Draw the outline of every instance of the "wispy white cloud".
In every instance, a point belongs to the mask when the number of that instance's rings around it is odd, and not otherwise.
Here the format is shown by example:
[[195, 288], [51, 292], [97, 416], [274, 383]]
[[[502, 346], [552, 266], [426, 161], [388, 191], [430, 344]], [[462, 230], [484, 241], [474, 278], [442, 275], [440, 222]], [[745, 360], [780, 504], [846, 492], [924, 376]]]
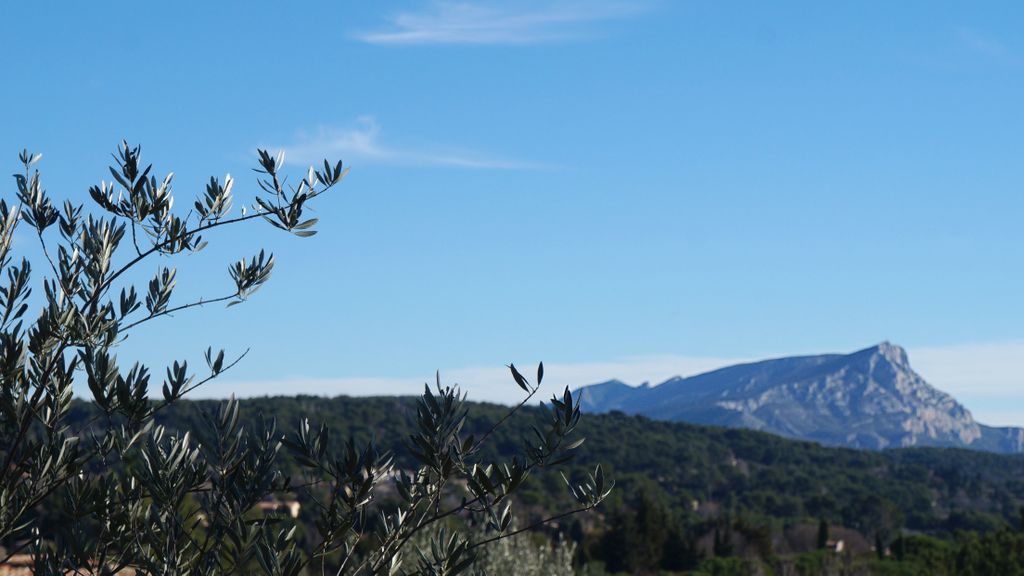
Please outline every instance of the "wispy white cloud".
[[961, 45], [970, 51], [991, 60], [1008, 64], [1013, 63], [1015, 59], [1011, 50], [1001, 41], [989, 35], [974, 29], [961, 27], [955, 30], [956, 36]]
[[562, 41], [584, 37], [592, 32], [587, 25], [595, 22], [625, 17], [643, 10], [644, 4], [640, 2], [627, 3], [604, 0], [591, 0], [587, 2], [576, 1], [481, 3], [435, 1], [430, 3], [421, 11], [400, 12], [393, 17], [389, 26], [381, 30], [357, 34], [356, 38], [368, 43], [381, 44], [532, 44]]
[[542, 165], [484, 155], [478, 153], [441, 146], [426, 148], [412, 148], [392, 145], [383, 141], [381, 127], [373, 116], [361, 116], [352, 125], [340, 128], [321, 127], [314, 132], [299, 134], [291, 144], [279, 147], [285, 150], [286, 161], [303, 165], [318, 164], [325, 158], [330, 159], [340, 158], [349, 163], [356, 161], [395, 165], [444, 166], [474, 169], [525, 170], [542, 168]]

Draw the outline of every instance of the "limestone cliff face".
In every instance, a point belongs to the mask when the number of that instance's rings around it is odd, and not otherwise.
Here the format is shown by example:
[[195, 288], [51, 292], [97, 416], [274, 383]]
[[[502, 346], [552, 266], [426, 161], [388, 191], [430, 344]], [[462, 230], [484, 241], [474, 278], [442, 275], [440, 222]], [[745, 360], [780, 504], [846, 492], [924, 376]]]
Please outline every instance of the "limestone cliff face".
[[776, 359], [729, 367], [688, 378], [674, 378], [654, 387], [634, 388], [616, 381], [584, 388], [584, 409], [597, 412], [612, 410], [641, 414], [654, 418], [750, 428], [829, 444], [872, 449], [926, 445], [967, 447], [1003, 452], [1024, 452], [1024, 430], [1016, 428], [992, 428], [981, 425], [953, 397], [932, 387], [910, 367], [906, 352], [900, 347], [887, 342], [847, 355], [823, 355]]

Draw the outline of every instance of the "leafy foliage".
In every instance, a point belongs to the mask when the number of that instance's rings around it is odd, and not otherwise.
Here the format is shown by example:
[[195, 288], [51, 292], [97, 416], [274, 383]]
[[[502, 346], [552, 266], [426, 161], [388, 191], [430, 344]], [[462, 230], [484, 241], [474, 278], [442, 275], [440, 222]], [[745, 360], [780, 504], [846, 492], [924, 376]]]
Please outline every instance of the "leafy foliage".
[[[957, 542], [957, 533], [975, 532], [980, 537], [1020, 525], [1024, 494], [1024, 457], [943, 448], [918, 448], [875, 452], [828, 447], [757, 432], [666, 422], [615, 413], [583, 417], [575, 431], [587, 438], [561, 470], [570, 479], [588, 477], [587, 461], [601, 460], [605, 474], [614, 474], [618, 486], [598, 513], [559, 522], [559, 532], [576, 543], [577, 561], [614, 571], [694, 570], [704, 562], [710, 566], [732, 566], [746, 574], [751, 554], [767, 562], [799, 553], [810, 575], [823, 572], [809, 567], [838, 562], [833, 551], [816, 552], [821, 521], [828, 523], [829, 539], [849, 539], [852, 532], [866, 550], [878, 539], [884, 552], [901, 533], [927, 534], [944, 542]], [[271, 415], [290, 426], [306, 417], [325, 423], [333, 435], [352, 436], [359, 442], [378, 437], [380, 448], [391, 453], [398, 469], [414, 468], [419, 461], [400, 439], [416, 433], [418, 416], [416, 398], [325, 398], [301, 396], [241, 400], [241, 420]], [[573, 507], [574, 502], [559, 473], [539, 466], [514, 497], [515, 520], [528, 524], [551, 517], [551, 511]], [[489, 436], [479, 455], [488, 462], [523, 457], [522, 437], [540, 441], [532, 427], [540, 429], [553, 417], [549, 408], [526, 406]], [[508, 413], [507, 407], [466, 402], [462, 433], [480, 438]], [[215, 407], [215, 402], [181, 402], [156, 416], [168, 428], [195, 429], [201, 427], [202, 413]], [[75, 411], [76, 422], [88, 421], [89, 410]], [[285, 459], [285, 471], [294, 475], [299, 468]], [[718, 532], [718, 554], [730, 555], [716, 560], [714, 532]], [[884, 570], [898, 564], [890, 558]]]
[[[12, 554], [31, 550], [36, 574], [114, 573], [127, 568], [138, 574], [306, 574], [312, 567], [340, 574], [455, 574], [466, 571], [483, 547], [531, 528], [512, 529], [511, 497], [534, 471], [565, 462], [582, 441], [572, 438], [580, 422], [579, 400], [567, 390], [553, 400], [549, 419], [537, 425], [521, 456], [506, 461], [489, 458], [485, 442], [537, 392], [544, 372], [540, 365], [535, 385], [510, 365], [511, 376], [527, 397], [478, 439], [463, 433], [467, 417], [464, 394], [439, 380], [420, 397], [408, 445], [412, 459], [396, 469], [392, 453], [370, 441], [339, 441], [331, 427], [302, 418], [293, 434], [280, 432], [275, 417], [243, 416], [235, 399], [204, 407], [187, 426], [166, 426], [166, 417], [185, 395], [234, 367], [246, 353], [228, 360], [224, 351], [205, 350], [206, 367], [196, 372], [183, 359], [166, 368], [158, 399], [150, 395], [154, 372], [138, 362], [125, 369], [113, 352], [135, 327], [183, 310], [221, 303], [231, 306], [244, 302], [271, 279], [275, 256], [262, 250], [227, 267], [234, 287], [220, 296], [177, 304], [174, 297], [180, 278], [170, 261], [201, 251], [213, 230], [259, 220], [299, 237], [313, 236], [318, 219], [305, 217], [309, 203], [342, 181], [347, 171], [340, 162], [309, 170], [293, 187], [281, 173], [284, 157], [259, 150], [258, 193], [236, 215], [233, 177], [212, 178], [186, 214], [175, 213], [171, 173], [158, 180], [151, 166], [141, 162], [141, 149], [121, 142], [109, 171], [113, 180], [89, 188], [94, 212], [66, 200], [58, 209], [42, 186], [37, 154], [21, 152], [15, 204], [0, 199], [0, 264], [8, 279], [0, 288], [0, 539]], [[487, 522], [493, 533], [479, 538], [458, 530], [437, 533], [427, 549], [410, 553], [409, 540], [440, 520], [466, 516]], [[570, 487], [576, 505], [553, 519], [594, 508], [612, 489], [599, 465], [588, 480]], [[14, 258], [14, 240], [20, 226], [26, 226], [38, 242], [44, 270], [42, 297], [32, 300], [33, 270], [28, 257]], [[303, 499], [313, 530], [291, 517], [258, 511], [295, 497]], [[160, 256], [163, 264], [145, 285], [135, 285], [138, 266]], [[72, 400], [76, 381], [91, 393], [90, 404]], [[34, 320], [25, 315], [36, 301], [42, 309]], [[282, 470], [282, 448], [287, 448], [289, 470]]]
[[[473, 572], [481, 576], [574, 576], [575, 572], [574, 568], [575, 544], [563, 538], [559, 538], [552, 542], [542, 535], [520, 531], [517, 523], [513, 521], [508, 529], [518, 533], [514, 536], [499, 540], [481, 550], [472, 568]], [[482, 540], [494, 536], [493, 527], [481, 525], [470, 525], [465, 528], [474, 540]], [[432, 535], [425, 531], [412, 539], [417, 548], [425, 551], [430, 550]], [[450, 530], [451, 523], [440, 530]]]

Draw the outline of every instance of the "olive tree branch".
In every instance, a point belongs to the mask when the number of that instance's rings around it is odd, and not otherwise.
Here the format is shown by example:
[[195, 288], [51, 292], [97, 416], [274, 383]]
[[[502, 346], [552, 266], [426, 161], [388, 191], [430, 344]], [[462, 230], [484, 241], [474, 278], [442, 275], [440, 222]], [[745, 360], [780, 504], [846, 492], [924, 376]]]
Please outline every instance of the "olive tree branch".
[[37, 236], [43, 253], [50, 266], [56, 280], [61, 283], [61, 287], [67, 291], [63, 285], [60, 275], [54, 262], [50, 254], [45, 240], [42, 231], [37, 229]]
[[[166, 248], [174, 243], [191, 237], [202, 232], [223, 226], [234, 224], [262, 217], [266, 218], [272, 211], [261, 209], [249, 214], [229, 219], [220, 219], [199, 226], [193, 229], [186, 230], [177, 235], [169, 237], [161, 242], [154, 243], [151, 247], [129, 261], [99, 284], [98, 288], [105, 290], [118, 278], [128, 270], [149, 256]], [[312, 199], [326, 192], [335, 186], [340, 180], [330, 183], [325, 183], [322, 189], [308, 192], [307, 199]], [[90, 301], [91, 303], [99, 297], [97, 293]]]
[[137, 326], [153, 319], [187, 309], [200, 306], [227, 301], [238, 297], [237, 292], [226, 296], [205, 300], [201, 298], [197, 301], [171, 308], [166, 309], [160, 312], [146, 316], [131, 323], [124, 327], [119, 329], [119, 331], [127, 331]]
[[[26, 502], [26, 505], [22, 507], [22, 512], [17, 516], [20, 516], [33, 507], [39, 504], [75, 475], [71, 474], [57, 479], [49, 484], [44, 491]], [[249, 353], [250, 349], [247, 349], [233, 361], [218, 372], [210, 375], [184, 390], [179, 394], [182, 396], [209, 382], [236, 365]], [[148, 416], [150, 418], [159, 411], [170, 405], [173, 401], [166, 400], [153, 409]], [[81, 460], [79, 464], [85, 464], [100, 454], [98, 448], [88, 453], [86, 458]], [[87, 423], [86, 427], [96, 422], [102, 415], [97, 415]], [[14, 453], [9, 451], [8, 459]], [[30, 417], [25, 420], [31, 422]], [[33, 412], [25, 416], [34, 414]], [[27, 426], [22, 429], [27, 430]], [[40, 385], [39, 389], [44, 388]], [[19, 437], [23, 436], [24, 432]]]
[[32, 544], [32, 540], [25, 540], [22, 544], [8, 552], [7, 552], [6, 556], [0, 559], [0, 566], [6, 565], [9, 560], [14, 556], [18, 554], [24, 550]]
[[557, 520], [579, 513], [594, 509], [597, 504], [595, 503], [555, 515], [536, 522], [528, 526], [506, 533], [498, 534], [492, 537], [473, 543], [468, 546], [470, 550], [490, 543], [499, 540], [517, 535], [524, 532], [529, 531]]
[[536, 394], [540, 387], [540, 384], [537, 384], [522, 401], [511, 409], [501, 418], [476, 442], [467, 453], [472, 454], [481, 448], [489, 436], [493, 433], [527, 403]]

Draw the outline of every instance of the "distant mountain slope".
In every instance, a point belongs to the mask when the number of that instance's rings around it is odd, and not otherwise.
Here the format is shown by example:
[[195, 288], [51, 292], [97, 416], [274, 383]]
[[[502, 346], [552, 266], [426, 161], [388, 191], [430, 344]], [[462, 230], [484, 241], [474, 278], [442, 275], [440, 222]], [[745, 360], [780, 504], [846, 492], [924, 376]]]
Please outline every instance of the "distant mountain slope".
[[616, 380], [584, 387], [583, 409], [592, 412], [620, 411], [659, 419], [755, 429], [826, 444], [875, 449], [914, 446], [954, 446], [1009, 453], [1024, 452], [1024, 429], [987, 427], [976, 422], [970, 412], [949, 395], [931, 386], [911, 368], [905, 350], [900, 347], [887, 342], [847, 355], [833, 354], [783, 358], [733, 366], [686, 378], [676, 377], [656, 386], [632, 387]]

